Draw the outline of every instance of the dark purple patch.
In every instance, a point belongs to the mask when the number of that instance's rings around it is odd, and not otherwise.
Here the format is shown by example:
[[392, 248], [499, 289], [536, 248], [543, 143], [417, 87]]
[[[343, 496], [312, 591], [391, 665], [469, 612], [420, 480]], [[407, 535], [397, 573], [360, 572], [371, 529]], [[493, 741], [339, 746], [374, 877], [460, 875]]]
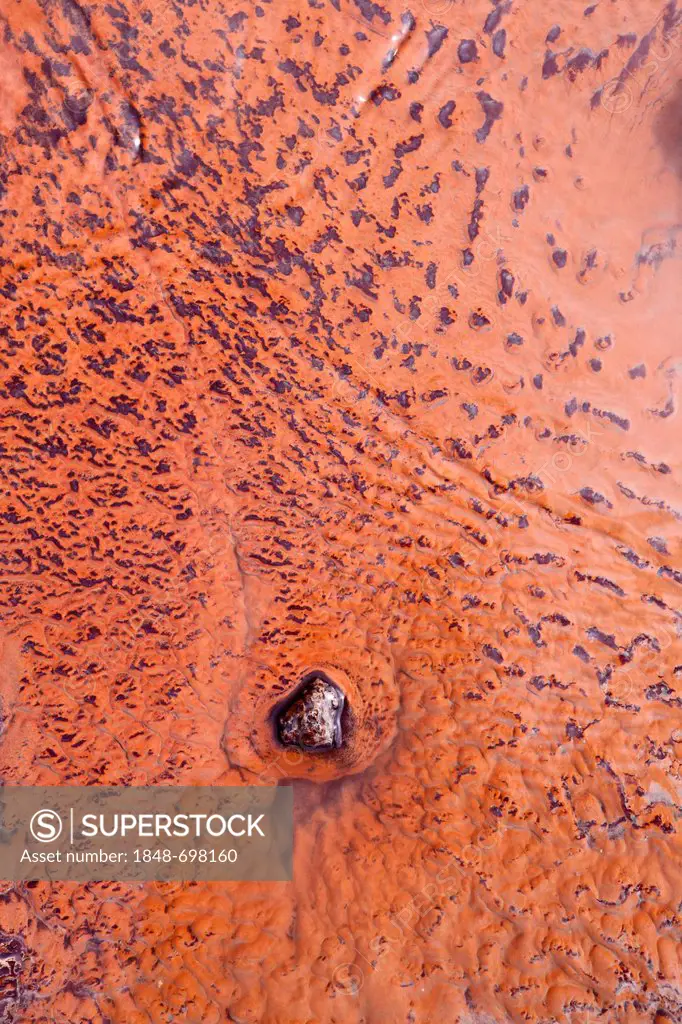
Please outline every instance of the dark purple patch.
[[439, 51], [444, 41], [448, 34], [448, 28], [441, 25], [436, 25], [426, 33], [428, 48], [428, 57], [431, 58]]
[[483, 143], [487, 138], [493, 125], [502, 115], [504, 108], [502, 102], [493, 99], [487, 92], [479, 91], [476, 95], [483, 109], [485, 120], [483, 126], [476, 131], [476, 138], [479, 143]]
[[501, 29], [495, 33], [493, 37], [492, 44], [493, 53], [499, 58], [503, 58], [506, 44], [506, 30]]
[[491, 660], [498, 664], [502, 664], [504, 659], [500, 651], [496, 648], [489, 644], [485, 644], [482, 649], [484, 654]]
[[542, 67], [542, 78], [547, 79], [557, 74], [558, 74], [559, 69], [555, 54], [551, 51], [546, 51]]
[[417, 136], [412, 136], [408, 139], [395, 145], [394, 151], [396, 158], [400, 159], [407, 154], [415, 151], [420, 148], [424, 135], [419, 135]]
[[611, 509], [614, 505], [600, 493], [595, 491], [590, 487], [585, 487], [580, 490], [579, 494], [587, 503], [592, 505], [605, 504], [607, 508]]
[[458, 48], [458, 58], [460, 63], [464, 64], [476, 61], [478, 56], [476, 44], [474, 40], [468, 39], [460, 41]]
[[453, 124], [451, 117], [456, 105], [454, 100], [448, 100], [441, 108], [438, 114], [438, 119], [443, 128], [450, 128]]
[[524, 210], [529, 200], [530, 193], [528, 185], [524, 185], [513, 191], [512, 198], [513, 207], [516, 211], [521, 212]]

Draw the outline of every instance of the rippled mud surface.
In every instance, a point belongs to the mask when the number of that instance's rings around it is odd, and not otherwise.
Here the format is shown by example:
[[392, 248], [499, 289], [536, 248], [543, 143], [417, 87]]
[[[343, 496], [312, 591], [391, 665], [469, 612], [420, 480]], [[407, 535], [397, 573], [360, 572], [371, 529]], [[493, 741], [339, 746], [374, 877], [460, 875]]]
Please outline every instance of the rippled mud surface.
[[[682, 658], [680, 651], [680, 247], [682, 243], [682, 8], [640, 0], [580, 4], [429, 0], [407, 7], [358, 0], [309, 0], [308, 4], [2, 2], [0, 442], [3, 604], [0, 771], [6, 784], [293, 784], [298, 814], [293, 884], [1, 885], [0, 1021], [39, 1024], [165, 1024], [169, 1022], [300, 1024], [680, 1021]], [[280, 749], [269, 716], [307, 674], [318, 671], [340, 686], [354, 715], [342, 747], [329, 755]]]

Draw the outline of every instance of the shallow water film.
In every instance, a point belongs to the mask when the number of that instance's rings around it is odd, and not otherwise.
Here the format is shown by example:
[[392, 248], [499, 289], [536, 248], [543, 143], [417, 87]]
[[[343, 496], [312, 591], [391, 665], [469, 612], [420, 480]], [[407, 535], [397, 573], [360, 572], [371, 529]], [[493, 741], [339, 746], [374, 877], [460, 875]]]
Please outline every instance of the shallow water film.
[[[682, 734], [680, 415], [682, 360], [682, 6], [653, 0], [423, 0], [407, 5], [360, 0], [300, 2], [2, 0], [0, 123], [0, 436], [2, 580], [0, 776], [5, 785], [293, 785], [296, 820], [293, 883], [0, 883], [0, 1020], [5, 1024], [505, 1024], [682, 1022], [680, 813]], [[327, 709], [298, 706], [282, 744], [281, 719], [316, 678]]]

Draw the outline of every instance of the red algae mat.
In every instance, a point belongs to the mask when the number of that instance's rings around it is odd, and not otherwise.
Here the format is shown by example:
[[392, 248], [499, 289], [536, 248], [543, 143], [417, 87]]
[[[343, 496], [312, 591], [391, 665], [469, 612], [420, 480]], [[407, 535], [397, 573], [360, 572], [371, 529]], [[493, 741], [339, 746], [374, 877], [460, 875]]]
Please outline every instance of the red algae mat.
[[[2, 578], [0, 773], [5, 784], [293, 784], [297, 819], [293, 883], [0, 883], [0, 1021], [48, 1024], [339, 1024], [680, 1022], [682, 657], [680, 650], [680, 476], [682, 168], [682, 10], [675, 1], [425, 0], [409, 6], [350, 0], [266, 3], [3, 0], [0, 195]], [[332, 756], [279, 749], [270, 711], [317, 668], [341, 686], [354, 716], [343, 747]]]

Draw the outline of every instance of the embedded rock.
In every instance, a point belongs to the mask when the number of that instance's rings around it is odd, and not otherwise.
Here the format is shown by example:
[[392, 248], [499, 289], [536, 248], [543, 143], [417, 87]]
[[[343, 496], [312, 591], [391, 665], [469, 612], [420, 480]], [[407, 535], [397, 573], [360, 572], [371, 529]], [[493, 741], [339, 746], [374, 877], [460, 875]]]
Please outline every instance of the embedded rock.
[[341, 718], [345, 701], [342, 691], [335, 685], [321, 676], [315, 676], [301, 689], [293, 700], [280, 715], [278, 723], [280, 740], [283, 744], [313, 751], [328, 750], [342, 745]]

